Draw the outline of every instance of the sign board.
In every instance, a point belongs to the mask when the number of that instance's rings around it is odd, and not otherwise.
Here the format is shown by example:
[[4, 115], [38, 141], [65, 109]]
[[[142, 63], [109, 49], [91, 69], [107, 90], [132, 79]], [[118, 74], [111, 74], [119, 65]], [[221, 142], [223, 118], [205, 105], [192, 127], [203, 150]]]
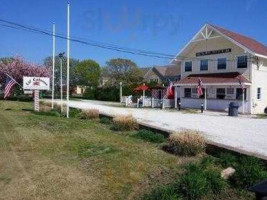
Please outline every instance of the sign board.
[[26, 90], [50, 90], [50, 79], [46, 77], [25, 77], [24, 75], [23, 80], [23, 89]]
[[227, 48], [229, 49], [224, 49], [214, 50], [201, 52], [197, 52], [196, 55], [197, 57], [200, 56], [212, 55], [216, 54], [229, 53], [231, 52], [231, 48]]
[[32, 95], [33, 93], [33, 91], [31, 90], [24, 90], [24, 94], [28, 95]]

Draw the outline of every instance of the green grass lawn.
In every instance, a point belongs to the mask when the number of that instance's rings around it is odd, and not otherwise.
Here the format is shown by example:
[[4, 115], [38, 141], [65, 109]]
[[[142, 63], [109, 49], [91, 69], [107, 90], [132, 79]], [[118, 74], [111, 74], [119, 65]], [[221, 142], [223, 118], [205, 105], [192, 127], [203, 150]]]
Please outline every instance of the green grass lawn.
[[181, 166], [198, 158], [190, 158], [178, 157], [167, 153], [161, 150], [160, 145], [142, 141], [142, 140], [132, 137], [130, 133], [118, 132], [111, 131], [109, 125], [105, 125], [96, 120], [90, 120], [68, 119], [57, 117], [37, 115], [29, 111], [21, 110], [33, 108], [31, 103], [24, 103], [4, 101], [0, 101], [0, 199], [65, 199], [103, 199], [107, 200], [114, 199], [139, 199], [143, 194], [148, 192], [158, 185], [173, 182], [181, 170]]

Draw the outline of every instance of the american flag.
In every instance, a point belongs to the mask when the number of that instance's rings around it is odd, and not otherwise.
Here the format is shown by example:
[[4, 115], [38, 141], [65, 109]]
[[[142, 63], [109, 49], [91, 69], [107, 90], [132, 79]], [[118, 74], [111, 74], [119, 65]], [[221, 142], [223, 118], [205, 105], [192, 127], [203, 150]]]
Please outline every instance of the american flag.
[[167, 89], [167, 94], [166, 94], [168, 98], [169, 99], [173, 99], [174, 97], [173, 87], [173, 83], [169, 80], [169, 85]]
[[238, 80], [243, 92], [244, 92], [246, 88], [245, 87], [243, 83], [241, 81], [239, 77], [237, 77]]
[[199, 78], [198, 77], [198, 81], [197, 92], [198, 97], [199, 96], [203, 95], [203, 88], [202, 90], [203, 86], [203, 83], [201, 79]]
[[5, 88], [4, 93], [4, 99], [5, 99], [10, 96], [13, 86], [17, 83], [15, 80], [8, 75], [7, 75]]

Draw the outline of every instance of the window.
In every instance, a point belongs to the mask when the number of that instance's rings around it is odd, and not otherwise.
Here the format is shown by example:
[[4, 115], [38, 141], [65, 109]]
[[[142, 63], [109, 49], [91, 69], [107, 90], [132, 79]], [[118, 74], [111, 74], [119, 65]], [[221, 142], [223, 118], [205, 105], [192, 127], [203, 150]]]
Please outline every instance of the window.
[[237, 59], [237, 68], [247, 68], [247, 56], [238, 56]]
[[154, 82], [157, 83], [159, 82], [159, 79], [157, 78], [155, 79], [150, 79], [150, 82]]
[[225, 88], [217, 88], [216, 93], [216, 95], [217, 99], [224, 99], [225, 97]]
[[191, 72], [192, 70], [192, 61], [189, 61], [185, 62], [185, 72]]
[[191, 88], [184, 88], [184, 97], [187, 98], [191, 98]]
[[197, 88], [192, 88], [191, 92], [193, 93], [191, 94], [197, 94]]
[[[243, 98], [243, 89], [241, 88], [237, 88], [236, 91], [236, 99], [238, 100], [242, 100]], [[244, 89], [244, 95], [246, 101], [246, 89]]]
[[257, 88], [257, 99], [260, 100], [262, 99], [261, 90], [261, 88]]
[[234, 88], [227, 88], [227, 94], [229, 95], [233, 95], [234, 93]]
[[200, 70], [203, 71], [207, 71], [208, 69], [208, 61], [206, 58], [205, 60], [201, 60], [200, 63]]
[[220, 70], [225, 70], [227, 66], [227, 62], [226, 58], [218, 58], [217, 61], [217, 69]]

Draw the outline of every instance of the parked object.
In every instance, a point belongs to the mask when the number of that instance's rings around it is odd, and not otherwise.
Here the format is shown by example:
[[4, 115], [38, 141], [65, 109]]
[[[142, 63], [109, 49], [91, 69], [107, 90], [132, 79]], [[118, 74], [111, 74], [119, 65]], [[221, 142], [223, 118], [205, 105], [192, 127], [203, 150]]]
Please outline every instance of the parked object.
[[239, 106], [237, 102], [230, 102], [229, 107], [229, 114], [228, 112], [229, 116], [238, 116], [238, 112]]
[[262, 200], [267, 198], [267, 180], [263, 181], [260, 183], [253, 186], [249, 188], [249, 191], [254, 192], [256, 197], [256, 200]]

